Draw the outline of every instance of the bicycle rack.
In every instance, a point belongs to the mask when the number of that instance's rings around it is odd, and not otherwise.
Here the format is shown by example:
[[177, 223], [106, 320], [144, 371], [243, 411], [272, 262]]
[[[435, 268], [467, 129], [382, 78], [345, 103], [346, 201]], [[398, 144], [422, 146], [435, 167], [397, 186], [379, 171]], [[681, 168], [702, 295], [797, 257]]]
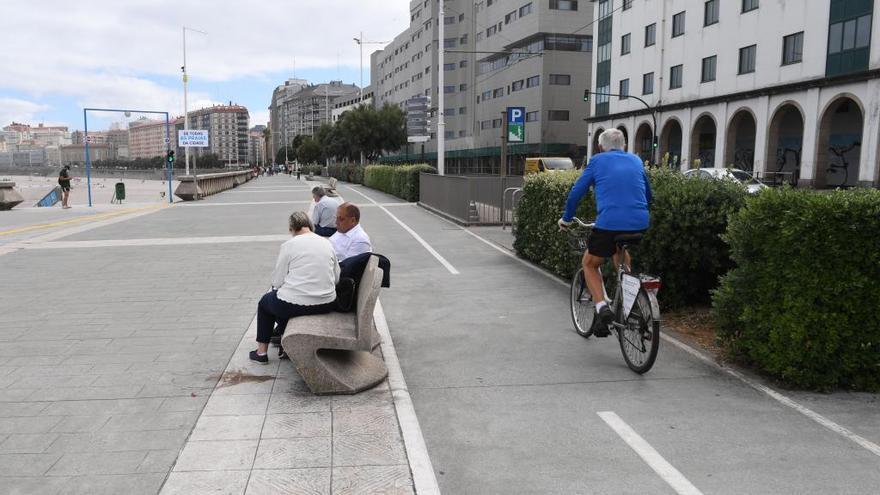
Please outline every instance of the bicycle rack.
[[518, 194], [522, 194], [522, 188], [512, 187], [505, 189], [502, 195], [501, 218], [502, 230], [506, 230], [507, 218], [507, 197], [509, 191], [510, 193], [510, 203], [511, 209], [510, 224], [513, 232], [515, 217], [515, 210], [517, 203]]

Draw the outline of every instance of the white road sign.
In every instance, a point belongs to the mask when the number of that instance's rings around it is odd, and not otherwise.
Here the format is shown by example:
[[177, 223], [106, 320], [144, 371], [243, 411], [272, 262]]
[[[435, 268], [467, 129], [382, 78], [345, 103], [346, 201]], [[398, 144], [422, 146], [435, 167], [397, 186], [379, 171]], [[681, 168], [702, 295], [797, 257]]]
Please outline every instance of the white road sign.
[[179, 141], [178, 146], [183, 147], [209, 147], [209, 131], [205, 130], [180, 130], [178, 133], [178, 137]]

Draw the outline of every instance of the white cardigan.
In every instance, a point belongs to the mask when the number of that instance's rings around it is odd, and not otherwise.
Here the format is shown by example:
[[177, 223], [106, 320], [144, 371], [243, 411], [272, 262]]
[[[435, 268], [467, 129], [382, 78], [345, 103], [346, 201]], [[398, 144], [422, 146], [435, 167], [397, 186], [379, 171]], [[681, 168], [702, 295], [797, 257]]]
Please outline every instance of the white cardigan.
[[314, 305], [330, 303], [336, 299], [335, 287], [339, 280], [340, 270], [336, 255], [331, 244], [327, 239], [310, 232], [295, 236], [283, 244], [272, 277], [272, 286], [277, 289], [277, 298], [296, 305]]

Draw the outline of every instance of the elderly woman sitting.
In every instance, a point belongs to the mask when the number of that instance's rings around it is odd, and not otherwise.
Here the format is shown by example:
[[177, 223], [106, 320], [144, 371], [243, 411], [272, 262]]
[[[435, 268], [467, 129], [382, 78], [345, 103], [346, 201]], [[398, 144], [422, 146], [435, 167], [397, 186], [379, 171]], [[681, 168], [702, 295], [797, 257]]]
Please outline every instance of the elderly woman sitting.
[[[313, 225], [305, 212], [294, 212], [289, 219], [289, 230], [293, 237], [282, 245], [272, 278], [272, 289], [262, 297], [258, 305], [257, 322], [257, 337], [258, 349], [250, 352], [250, 359], [263, 364], [268, 364], [268, 348], [273, 332], [283, 334], [289, 319], [293, 317], [328, 313], [334, 310], [336, 296], [335, 287], [339, 280], [340, 269], [335, 252], [330, 242], [312, 232]], [[279, 352], [279, 358], [286, 358], [283, 348]]]
[[312, 220], [315, 226], [315, 233], [324, 237], [331, 237], [336, 231], [335, 221], [338, 206], [343, 202], [334, 189], [328, 189], [321, 186], [317, 186], [312, 189], [312, 193], [315, 203], [312, 215]]

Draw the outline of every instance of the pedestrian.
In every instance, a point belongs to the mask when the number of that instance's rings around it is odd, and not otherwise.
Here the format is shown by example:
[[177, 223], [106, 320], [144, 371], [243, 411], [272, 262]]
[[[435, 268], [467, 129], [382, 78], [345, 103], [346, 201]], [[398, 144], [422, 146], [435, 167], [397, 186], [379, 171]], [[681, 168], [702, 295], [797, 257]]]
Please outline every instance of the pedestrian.
[[324, 237], [329, 237], [336, 233], [336, 216], [338, 207], [341, 203], [338, 193], [334, 196], [328, 196], [328, 190], [321, 186], [315, 186], [312, 190], [314, 205], [311, 218], [315, 227], [315, 233]]
[[[268, 364], [268, 346], [274, 334], [283, 335], [289, 319], [300, 316], [331, 313], [336, 307], [336, 285], [339, 281], [340, 269], [333, 247], [328, 240], [317, 235], [312, 230], [313, 225], [305, 212], [294, 212], [289, 218], [289, 231], [293, 237], [282, 245], [272, 277], [272, 289], [262, 297], [258, 305], [257, 320], [257, 338], [258, 348], [249, 354], [250, 359], [262, 364]], [[279, 359], [285, 359], [287, 355], [282, 347], [279, 351]]]
[[71, 208], [69, 204], [69, 196], [71, 188], [70, 177], [69, 171], [71, 166], [65, 165], [61, 170], [59, 174], [58, 183], [61, 188], [62, 192], [62, 208], [67, 209]]

